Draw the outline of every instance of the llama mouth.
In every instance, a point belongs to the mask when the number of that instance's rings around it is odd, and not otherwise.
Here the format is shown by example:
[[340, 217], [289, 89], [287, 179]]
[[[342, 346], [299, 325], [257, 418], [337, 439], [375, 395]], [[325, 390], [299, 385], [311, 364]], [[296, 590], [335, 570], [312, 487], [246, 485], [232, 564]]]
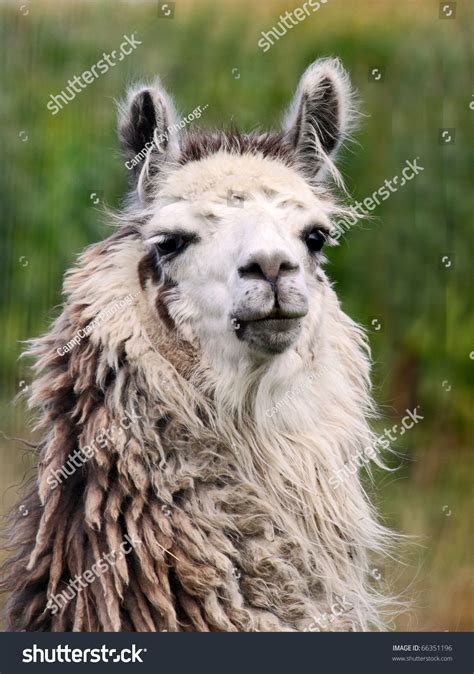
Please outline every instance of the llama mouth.
[[268, 312], [262, 315], [257, 311], [250, 312], [247, 314], [243, 314], [240, 316], [235, 316], [231, 321], [243, 324], [250, 323], [257, 323], [269, 321], [288, 321], [301, 319], [307, 314], [307, 309], [299, 310], [287, 310], [289, 309], [282, 310], [277, 304], [268, 314]]
[[300, 332], [302, 321], [302, 316], [292, 317], [286, 317], [276, 313], [252, 320], [233, 319], [236, 321], [236, 335], [239, 340], [246, 342], [249, 347], [255, 350], [262, 351], [267, 353], [276, 354], [286, 351], [296, 340]]
[[262, 318], [251, 321], [244, 321], [243, 324], [251, 325], [255, 328], [262, 330], [286, 331], [287, 330], [292, 329], [297, 326], [300, 320], [299, 318], [268, 317], [269, 318]]

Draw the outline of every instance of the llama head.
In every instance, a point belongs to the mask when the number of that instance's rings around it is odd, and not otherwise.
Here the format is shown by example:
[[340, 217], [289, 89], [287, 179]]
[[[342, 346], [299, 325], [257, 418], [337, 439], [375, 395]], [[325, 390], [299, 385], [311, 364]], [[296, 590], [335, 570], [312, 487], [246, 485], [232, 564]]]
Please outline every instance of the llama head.
[[332, 160], [348, 130], [350, 119], [351, 93], [348, 78], [337, 59], [315, 61], [303, 75], [281, 132], [245, 135], [234, 132], [206, 134], [189, 133], [179, 138], [173, 104], [159, 84], [132, 90], [120, 110], [119, 133], [126, 159], [134, 166], [135, 217], [140, 221], [139, 234], [148, 251], [140, 265], [141, 285], [147, 289], [151, 310], [182, 337], [200, 345], [201, 349], [226, 360], [271, 361], [278, 355], [305, 348], [315, 337], [322, 318], [324, 289], [328, 286], [321, 268], [323, 246], [334, 243], [331, 217], [338, 209], [324, 185], [325, 171], [337, 173]]

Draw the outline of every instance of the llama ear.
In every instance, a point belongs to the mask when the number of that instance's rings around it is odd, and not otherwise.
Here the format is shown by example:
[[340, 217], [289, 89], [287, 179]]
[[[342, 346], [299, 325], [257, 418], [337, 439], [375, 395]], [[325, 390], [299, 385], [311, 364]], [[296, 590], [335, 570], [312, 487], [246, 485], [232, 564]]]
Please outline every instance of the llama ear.
[[335, 168], [332, 159], [350, 129], [352, 105], [352, 93], [349, 77], [338, 59], [317, 59], [304, 73], [285, 119], [284, 129], [287, 140], [296, 150], [303, 169], [309, 178], [314, 178], [325, 166], [334, 172]]
[[141, 197], [145, 200], [150, 191], [153, 178], [159, 173], [164, 163], [177, 157], [179, 153], [179, 140], [177, 118], [174, 106], [171, 99], [161, 86], [158, 79], [152, 86], [135, 87], [129, 91], [126, 101], [119, 105], [118, 130], [121, 147], [126, 160], [125, 164], [132, 177], [132, 186], [137, 188]]

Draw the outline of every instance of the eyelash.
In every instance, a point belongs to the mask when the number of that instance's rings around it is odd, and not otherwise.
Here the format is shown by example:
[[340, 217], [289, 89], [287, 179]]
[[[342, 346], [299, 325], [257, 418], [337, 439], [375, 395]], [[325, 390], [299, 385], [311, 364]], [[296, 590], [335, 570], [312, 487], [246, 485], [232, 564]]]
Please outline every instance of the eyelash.
[[[322, 250], [323, 246], [327, 244], [331, 245], [332, 241], [329, 231], [322, 227], [315, 226], [304, 231], [301, 237], [308, 249], [311, 254], [317, 254]], [[313, 235], [317, 235], [310, 241], [310, 237]]]
[[[158, 256], [167, 258], [169, 260], [178, 255], [186, 249], [188, 245], [198, 240], [197, 235], [180, 232], [168, 232], [170, 233], [156, 235], [148, 239], [146, 243], [154, 246], [157, 252]], [[175, 247], [168, 250], [166, 250], [166, 244], [176, 242]]]

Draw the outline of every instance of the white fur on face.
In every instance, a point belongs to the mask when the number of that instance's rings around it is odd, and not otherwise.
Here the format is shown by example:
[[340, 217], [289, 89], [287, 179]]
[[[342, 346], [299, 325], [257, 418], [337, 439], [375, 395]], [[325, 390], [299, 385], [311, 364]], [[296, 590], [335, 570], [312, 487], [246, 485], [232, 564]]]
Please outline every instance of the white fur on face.
[[[316, 328], [321, 310], [321, 274], [316, 278], [318, 259], [308, 253], [302, 234], [308, 227], [315, 226], [331, 231], [332, 227], [329, 219], [330, 203], [315, 196], [301, 176], [278, 161], [253, 155], [237, 156], [221, 152], [207, 159], [187, 164], [170, 175], [157, 196], [156, 213], [143, 229], [143, 238], [152, 244], [159, 235], [178, 231], [196, 235], [200, 238], [174, 259], [164, 265], [166, 276], [177, 283], [168, 309], [183, 338], [199, 341], [203, 353], [213, 354], [213, 360], [222, 358], [224, 363], [262, 357], [261, 332], [265, 343], [271, 341], [269, 359], [277, 353], [297, 348], [301, 341], [309, 338], [309, 327]], [[241, 273], [253, 260], [273, 258], [289, 268], [277, 279], [278, 295], [280, 309], [290, 321], [273, 321], [270, 327], [259, 321], [256, 335], [239, 339], [239, 326], [246, 321], [264, 318], [274, 309], [275, 297], [270, 283], [254, 274]]]

